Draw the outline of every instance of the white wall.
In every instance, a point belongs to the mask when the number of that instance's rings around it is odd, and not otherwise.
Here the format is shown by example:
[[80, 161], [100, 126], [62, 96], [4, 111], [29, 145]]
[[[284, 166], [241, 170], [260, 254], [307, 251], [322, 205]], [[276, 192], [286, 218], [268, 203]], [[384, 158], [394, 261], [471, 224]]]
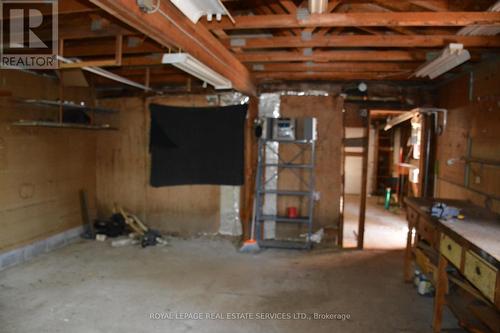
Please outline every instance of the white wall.
[[[346, 156], [345, 161], [345, 194], [361, 194], [362, 166], [362, 157], [356, 156]], [[364, 136], [364, 128], [360, 127], [345, 127], [345, 138], [358, 138]], [[361, 152], [364, 150], [359, 147], [348, 147], [344, 150], [347, 152]]]
[[375, 139], [376, 131], [374, 127], [370, 127], [369, 134], [369, 144], [368, 157], [367, 184], [367, 193], [370, 195], [374, 190], [374, 184], [375, 174], [374, 176], [375, 168]]

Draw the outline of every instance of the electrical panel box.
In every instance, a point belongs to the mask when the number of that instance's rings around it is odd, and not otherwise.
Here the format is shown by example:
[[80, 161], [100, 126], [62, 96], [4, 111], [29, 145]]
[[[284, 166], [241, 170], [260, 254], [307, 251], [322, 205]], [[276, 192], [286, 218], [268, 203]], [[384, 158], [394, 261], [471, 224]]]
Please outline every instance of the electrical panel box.
[[316, 118], [308, 117], [302, 118], [266, 118], [264, 121], [264, 129], [263, 134], [266, 139], [271, 140], [300, 141], [314, 141], [317, 139], [316, 122]]
[[272, 138], [276, 140], [295, 140], [295, 119], [289, 118], [279, 118], [273, 120]]

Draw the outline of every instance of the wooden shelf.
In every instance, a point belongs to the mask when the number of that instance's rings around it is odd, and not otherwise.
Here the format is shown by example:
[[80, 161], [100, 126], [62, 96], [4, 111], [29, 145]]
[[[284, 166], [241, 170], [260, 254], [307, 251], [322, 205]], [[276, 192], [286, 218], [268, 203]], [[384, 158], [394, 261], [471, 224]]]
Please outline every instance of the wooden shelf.
[[72, 102], [59, 101], [35, 99], [24, 99], [18, 101], [28, 104], [46, 107], [61, 107], [61, 106], [65, 109], [76, 109], [81, 110], [86, 112], [107, 113], [117, 113], [118, 111], [116, 110], [98, 107], [92, 107], [84, 105], [77, 104]]
[[64, 123], [44, 121], [28, 121], [20, 120], [12, 123], [13, 126], [24, 127], [34, 127], [57, 128], [75, 129], [94, 130], [118, 130], [118, 128], [111, 127], [111, 126], [106, 124], [100, 125], [83, 124], [75, 123]]
[[[476, 307], [480, 306], [482, 311], [486, 310], [479, 305], [477, 300], [466, 292], [460, 289], [454, 291], [446, 296], [446, 303], [450, 309], [457, 318], [460, 326], [472, 332], [495, 333], [489, 327], [482, 322], [474, 315], [472, 310]], [[496, 325], [490, 322], [489, 325]]]

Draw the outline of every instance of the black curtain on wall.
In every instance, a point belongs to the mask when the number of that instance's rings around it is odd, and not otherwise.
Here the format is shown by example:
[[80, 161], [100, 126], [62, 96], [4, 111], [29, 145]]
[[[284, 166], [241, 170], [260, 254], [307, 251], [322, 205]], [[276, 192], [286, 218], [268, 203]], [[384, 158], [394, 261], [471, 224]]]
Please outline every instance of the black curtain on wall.
[[150, 104], [151, 118], [150, 140], [151, 166], [151, 173], [150, 182], [153, 187], [193, 184], [242, 185], [244, 181], [244, 125], [248, 105], [239, 105], [223, 107], [189, 108]]

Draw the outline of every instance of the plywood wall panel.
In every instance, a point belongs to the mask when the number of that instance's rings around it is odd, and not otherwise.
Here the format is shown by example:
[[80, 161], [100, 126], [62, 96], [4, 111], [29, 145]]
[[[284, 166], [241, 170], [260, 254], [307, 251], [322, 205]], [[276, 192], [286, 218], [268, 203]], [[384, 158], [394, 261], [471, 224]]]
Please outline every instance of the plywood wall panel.
[[198, 186], [181, 186], [154, 188], [149, 185], [150, 157], [148, 149], [150, 121], [148, 107], [149, 102], [168, 105], [201, 107], [210, 105], [206, 96], [194, 95], [184, 95], [153, 98], [146, 101], [140, 98], [114, 99], [101, 100], [99, 105], [120, 110], [119, 119], [120, 131], [115, 133], [111, 132], [99, 137], [97, 153], [97, 195], [99, 212], [104, 218], [112, 212], [114, 203], [121, 205], [139, 216], [150, 226], [165, 232], [176, 232], [185, 236], [206, 232], [217, 232], [219, 224], [220, 196], [220, 187], [208, 185]]
[[143, 98], [128, 98], [112, 99], [100, 102], [101, 106], [119, 110], [117, 123], [120, 131], [105, 133], [98, 138], [97, 147], [97, 204], [99, 215], [104, 218], [111, 215], [116, 204], [144, 219], [145, 215], [146, 175], [146, 156], [147, 152], [146, 131]]
[[455, 183], [459, 183], [464, 181], [465, 174], [463, 161], [455, 161], [454, 163], [450, 164], [446, 161], [459, 159], [467, 154], [467, 143], [469, 134], [470, 120], [470, 113], [467, 108], [449, 109], [448, 116], [448, 124], [446, 129], [442, 135], [438, 137], [437, 158], [439, 165], [439, 169], [440, 175], [443, 179], [447, 179]]
[[89, 205], [93, 215], [95, 196], [95, 165], [96, 133], [76, 130], [46, 129], [24, 129], [11, 127], [11, 118], [16, 116], [14, 104], [7, 115], [4, 108], [0, 113], [0, 137], [2, 141], [3, 159], [0, 177], [0, 226], [2, 230], [0, 238], [0, 251], [10, 249], [53, 234], [78, 226], [82, 224], [78, 194], [80, 189], [87, 189], [89, 196]]
[[[14, 71], [0, 71], [0, 76], [3, 90], [9, 90], [15, 98], [0, 98], [0, 230], [0, 251], [11, 249], [71, 228], [82, 224], [79, 195], [80, 188], [88, 191], [91, 216], [95, 216], [95, 172], [96, 132], [78, 130], [39, 128], [18, 128], [11, 125], [13, 121], [20, 119], [54, 119], [58, 109], [42, 108], [21, 103], [20, 98], [58, 99], [57, 81]], [[79, 101], [90, 101], [88, 90], [72, 90], [67, 100], [75, 98]]]
[[[470, 200], [481, 206], [486, 206], [495, 211], [500, 213], [500, 167], [477, 163], [466, 163], [464, 159], [495, 161], [500, 161], [500, 60], [483, 63], [476, 67], [472, 72], [465, 74], [440, 88], [440, 107], [448, 108], [448, 127], [442, 136], [438, 137], [438, 151], [439, 169], [438, 196]], [[445, 163], [450, 159], [456, 160], [451, 166]]]
[[[314, 96], [282, 96], [280, 112], [283, 117], [300, 117], [309, 116], [318, 118], [318, 134], [316, 166], [315, 172], [316, 176], [316, 189], [320, 194], [320, 200], [315, 203], [314, 222], [316, 227], [337, 224], [339, 219], [339, 214], [341, 187], [341, 156], [342, 134], [342, 112], [334, 97]], [[284, 188], [301, 185], [295, 176], [290, 172], [280, 174], [279, 187]], [[299, 204], [298, 199], [288, 198], [279, 199], [278, 211], [283, 214], [287, 207]], [[305, 203], [301, 201], [299, 208], [304, 209]], [[279, 149], [287, 155], [288, 151]]]

